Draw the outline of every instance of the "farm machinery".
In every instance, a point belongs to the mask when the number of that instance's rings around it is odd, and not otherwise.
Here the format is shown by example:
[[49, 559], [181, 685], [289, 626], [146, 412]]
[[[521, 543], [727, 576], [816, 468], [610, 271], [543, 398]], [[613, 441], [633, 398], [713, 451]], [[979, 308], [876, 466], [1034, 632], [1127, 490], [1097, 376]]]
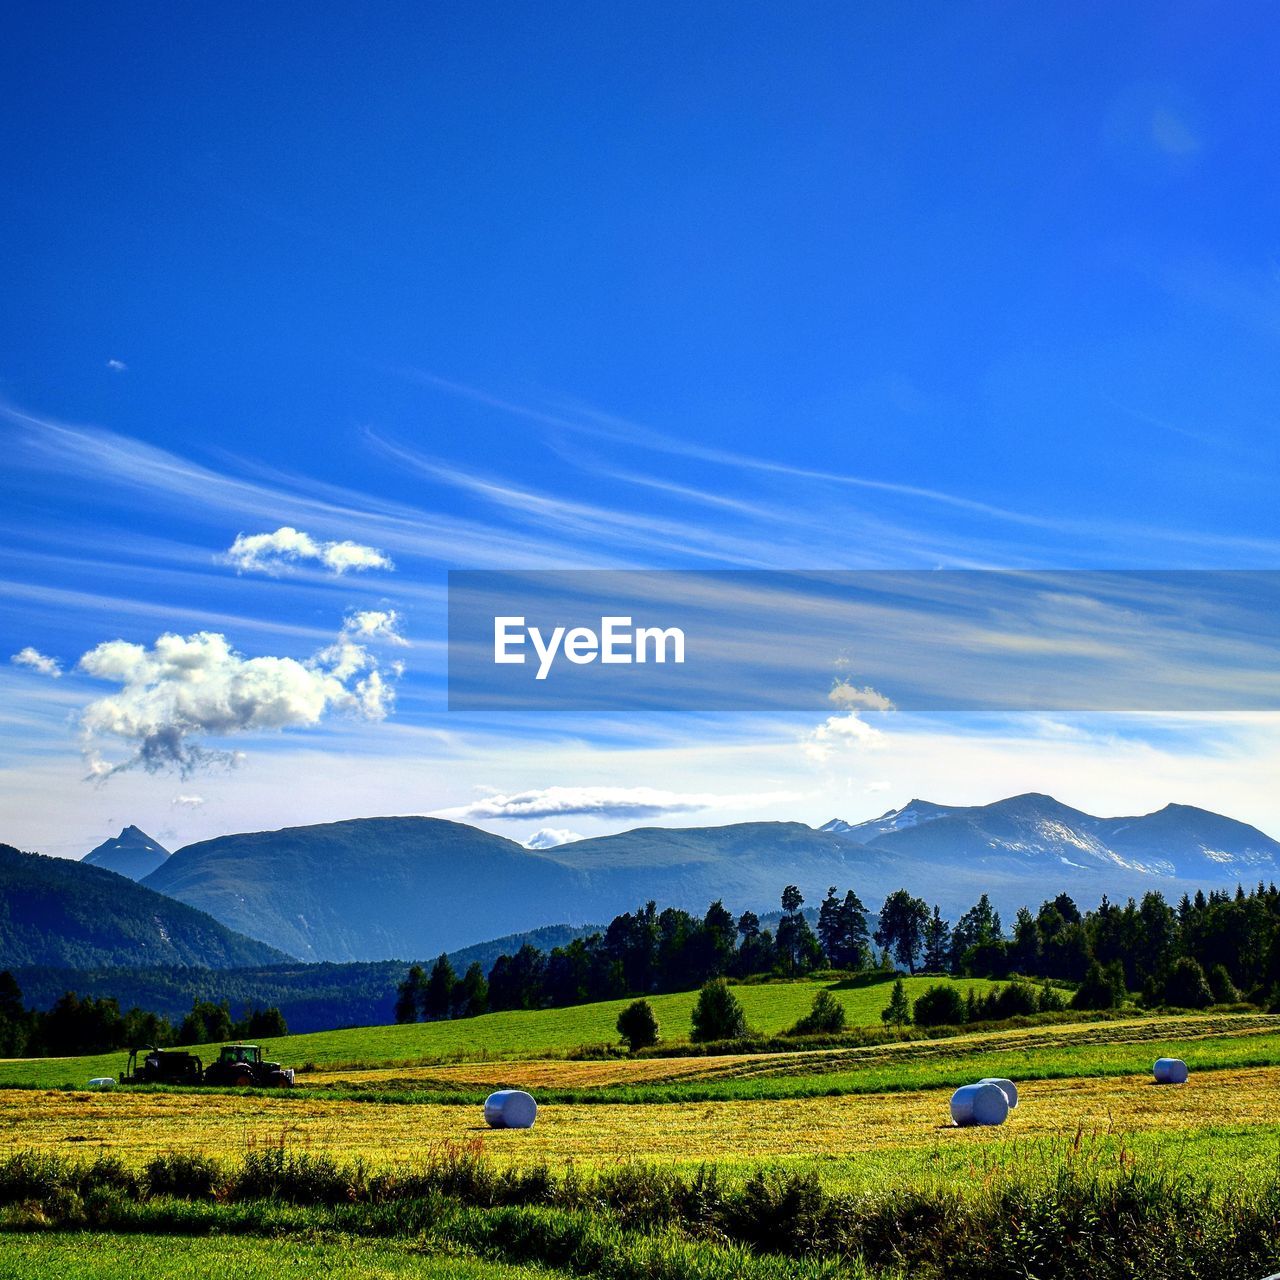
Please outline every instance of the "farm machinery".
[[259, 1045], [233, 1044], [222, 1047], [217, 1059], [204, 1070], [203, 1084], [230, 1085], [238, 1087], [288, 1087], [293, 1085], [294, 1068], [284, 1067], [279, 1063], [264, 1061]]
[[121, 1079], [122, 1084], [163, 1084], [198, 1085], [203, 1082], [203, 1062], [197, 1055], [183, 1050], [159, 1049], [152, 1046], [130, 1049], [126, 1070]]
[[125, 1073], [121, 1077], [121, 1084], [212, 1085], [240, 1087], [291, 1087], [294, 1081], [293, 1068], [264, 1060], [260, 1046], [247, 1044], [230, 1044], [222, 1047], [216, 1060], [205, 1067], [200, 1057], [188, 1051], [147, 1046], [131, 1049]]

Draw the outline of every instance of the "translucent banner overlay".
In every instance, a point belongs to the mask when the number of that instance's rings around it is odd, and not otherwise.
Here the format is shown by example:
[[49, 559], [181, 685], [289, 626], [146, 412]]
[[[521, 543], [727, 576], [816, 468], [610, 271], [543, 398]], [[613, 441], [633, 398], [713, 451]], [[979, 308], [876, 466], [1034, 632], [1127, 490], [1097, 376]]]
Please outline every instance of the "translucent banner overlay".
[[839, 571], [452, 571], [449, 576], [449, 707], [456, 710], [725, 711], [807, 709], [831, 704], [916, 711], [1251, 711], [1280, 709], [1280, 571]]

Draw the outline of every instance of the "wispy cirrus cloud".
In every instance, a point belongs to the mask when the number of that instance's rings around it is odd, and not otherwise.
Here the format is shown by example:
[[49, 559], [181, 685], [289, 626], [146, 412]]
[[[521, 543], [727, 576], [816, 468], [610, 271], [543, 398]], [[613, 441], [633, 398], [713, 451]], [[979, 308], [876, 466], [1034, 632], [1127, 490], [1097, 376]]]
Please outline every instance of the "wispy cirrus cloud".
[[538, 820], [558, 817], [585, 816], [608, 819], [637, 819], [700, 811], [749, 801], [755, 803], [769, 798], [707, 793], [686, 793], [643, 787], [583, 786], [553, 786], [511, 794], [493, 794], [469, 804], [438, 811], [434, 816], [463, 820]]
[[[1188, 554], [1205, 556], [1217, 568], [1225, 554], [1251, 564], [1280, 559], [1280, 539], [1243, 530], [1165, 527], [1092, 513], [1033, 510], [967, 493], [821, 465], [803, 465], [698, 442], [690, 433], [670, 433], [570, 398], [530, 404], [429, 373], [401, 369], [399, 375], [444, 394], [544, 426], [551, 438], [573, 439], [575, 446], [560, 451], [563, 458], [585, 471], [677, 495], [678, 488], [661, 479], [628, 472], [611, 457], [602, 461], [583, 458], [580, 442], [593, 439], [608, 448], [708, 464], [717, 470], [717, 493], [732, 493], [735, 505], [742, 502], [731, 475], [762, 484], [775, 502], [784, 484], [797, 500], [773, 521], [779, 528], [807, 525], [803, 546], [824, 551], [827, 564], [850, 564], [848, 549], [858, 529], [891, 567], [931, 560], [955, 567], [1009, 567], [1058, 563], [1075, 567], [1087, 561], [1166, 564], [1172, 554], [1184, 563]], [[805, 510], [836, 520], [845, 536], [841, 552], [818, 531], [824, 519], [809, 524]], [[688, 487], [688, 499], [707, 506], [715, 495]], [[852, 506], [842, 492], [862, 492], [864, 500]], [[876, 561], [870, 546], [857, 559], [866, 565]], [[1270, 332], [1275, 330], [1274, 308], [1268, 314]], [[878, 496], [887, 504], [877, 513]], [[799, 564], [793, 553], [789, 567]]]
[[290, 526], [282, 526], [273, 532], [249, 535], [239, 534], [225, 554], [227, 561], [243, 572], [278, 573], [291, 566], [306, 561], [317, 562], [335, 575], [371, 569], [393, 569], [393, 563], [385, 552], [349, 539], [328, 541], [317, 539], [306, 533]]
[[27, 668], [41, 675], [55, 679], [60, 678], [63, 673], [60, 661], [42, 653], [31, 646], [26, 646], [11, 657], [11, 661], [16, 665]]
[[125, 435], [93, 427], [65, 423], [0, 404], [0, 419], [14, 427], [8, 460], [16, 468], [39, 474], [90, 478], [100, 489], [143, 494], [160, 507], [223, 524], [232, 513], [248, 521], [287, 519], [294, 528], [306, 525], [339, 528], [388, 555], [408, 554], [449, 563], [513, 565], [598, 565], [606, 562], [597, 551], [586, 551], [549, 529], [501, 529], [481, 520], [446, 513], [305, 476], [285, 475], [233, 460], [221, 470]]

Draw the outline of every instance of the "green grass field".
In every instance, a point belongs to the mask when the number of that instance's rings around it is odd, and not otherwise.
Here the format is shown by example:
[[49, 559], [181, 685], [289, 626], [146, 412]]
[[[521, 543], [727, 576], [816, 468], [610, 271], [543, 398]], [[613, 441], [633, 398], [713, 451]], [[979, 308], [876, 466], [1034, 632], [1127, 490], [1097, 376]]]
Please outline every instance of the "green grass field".
[[[311, 1064], [318, 1066], [412, 1064], [482, 1059], [517, 1059], [564, 1054], [586, 1045], [617, 1044], [616, 1019], [629, 1000], [619, 1000], [558, 1009], [496, 1013], [459, 1021], [370, 1027], [283, 1037], [270, 1043], [271, 1056], [296, 1067]], [[819, 981], [735, 985], [752, 1028], [771, 1035], [786, 1030], [808, 1011], [815, 993], [827, 984]], [[0, 1062], [0, 1086], [23, 1083], [53, 1086], [65, 1083], [82, 1084], [93, 1075], [120, 1075], [126, 1054], [116, 1053], [91, 1057]], [[851, 1026], [881, 1026], [880, 1013], [889, 1000], [889, 982], [877, 981], [868, 985], [834, 990]], [[651, 997], [665, 1039], [687, 1039], [696, 992], [687, 992]], [[913, 999], [939, 978], [908, 978], [905, 985]], [[980, 992], [996, 985], [987, 980], [951, 980], [962, 991], [971, 987]], [[206, 1060], [216, 1053], [216, 1046], [197, 1046]]]
[[0, 1274], [10, 1280], [132, 1280], [147, 1276], [181, 1280], [309, 1280], [328, 1275], [339, 1280], [513, 1280], [553, 1280], [563, 1274], [532, 1266], [498, 1264], [432, 1252], [411, 1241], [388, 1242], [347, 1237], [326, 1240], [130, 1235], [124, 1248], [120, 1236], [96, 1233], [41, 1233], [35, 1234], [0, 1234]]

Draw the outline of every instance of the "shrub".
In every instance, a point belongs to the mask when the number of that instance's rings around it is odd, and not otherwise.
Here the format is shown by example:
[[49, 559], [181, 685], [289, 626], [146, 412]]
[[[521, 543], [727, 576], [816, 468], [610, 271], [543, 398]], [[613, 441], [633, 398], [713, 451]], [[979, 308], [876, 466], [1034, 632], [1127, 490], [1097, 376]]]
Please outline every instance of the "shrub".
[[1037, 1013], [1040, 1008], [1038, 992], [1030, 983], [1020, 978], [1015, 978], [1004, 986], [991, 994], [989, 1010], [985, 1015], [996, 1020], [1000, 1020]]
[[641, 999], [631, 1003], [619, 1014], [616, 1024], [617, 1031], [632, 1053], [656, 1045], [660, 1039], [659, 1023], [652, 1007], [647, 1000]]
[[1117, 976], [1113, 968], [1104, 969], [1098, 961], [1094, 960], [1090, 964], [1085, 976], [1071, 1001], [1074, 1009], [1103, 1010], [1116, 1008], [1123, 1002], [1124, 988], [1122, 975], [1117, 982]]
[[57, 1156], [27, 1151], [23, 1151], [10, 1156], [0, 1164], [0, 1205], [16, 1204], [25, 1201], [43, 1201], [65, 1186], [73, 1171], [66, 1161]]
[[1164, 985], [1164, 999], [1166, 1004], [1181, 1008], [1204, 1008], [1214, 1002], [1214, 996], [1200, 963], [1190, 957], [1180, 957], [1172, 966]]
[[1043, 1013], [1064, 1011], [1068, 1006], [1068, 1001], [1061, 989], [1054, 986], [1049, 979], [1045, 979], [1040, 988], [1038, 994], [1039, 1011]]
[[1224, 965], [1218, 964], [1213, 967], [1208, 976], [1208, 981], [1214, 1003], [1224, 1005], [1238, 1003], [1241, 998], [1240, 992], [1233, 982], [1228, 971]]
[[715, 978], [702, 987], [692, 1013], [691, 1026], [691, 1039], [695, 1042], [738, 1039], [748, 1034], [745, 1014], [740, 1003], [723, 978]]
[[198, 1200], [212, 1199], [221, 1179], [221, 1170], [213, 1160], [202, 1155], [166, 1154], [152, 1158], [143, 1172], [143, 1184], [149, 1196], [166, 1195], [181, 1199]]
[[815, 994], [809, 1013], [795, 1024], [787, 1034], [798, 1035], [834, 1034], [844, 1030], [846, 1023], [846, 1015], [844, 1007], [827, 989], [821, 989]]
[[233, 1183], [234, 1198], [239, 1200], [274, 1199], [301, 1205], [334, 1205], [356, 1200], [365, 1180], [362, 1166], [341, 1167], [327, 1156], [315, 1156], [303, 1153], [295, 1155], [276, 1148], [248, 1154]]
[[910, 1003], [905, 990], [905, 986], [902, 978], [898, 977], [894, 983], [888, 1005], [881, 1013], [882, 1020], [888, 1025], [901, 1027], [909, 1025], [912, 1020]]
[[967, 1014], [965, 1001], [956, 987], [945, 984], [939, 984], [930, 987], [915, 1000], [914, 1007], [914, 1020], [918, 1026], [957, 1026], [966, 1022]]

